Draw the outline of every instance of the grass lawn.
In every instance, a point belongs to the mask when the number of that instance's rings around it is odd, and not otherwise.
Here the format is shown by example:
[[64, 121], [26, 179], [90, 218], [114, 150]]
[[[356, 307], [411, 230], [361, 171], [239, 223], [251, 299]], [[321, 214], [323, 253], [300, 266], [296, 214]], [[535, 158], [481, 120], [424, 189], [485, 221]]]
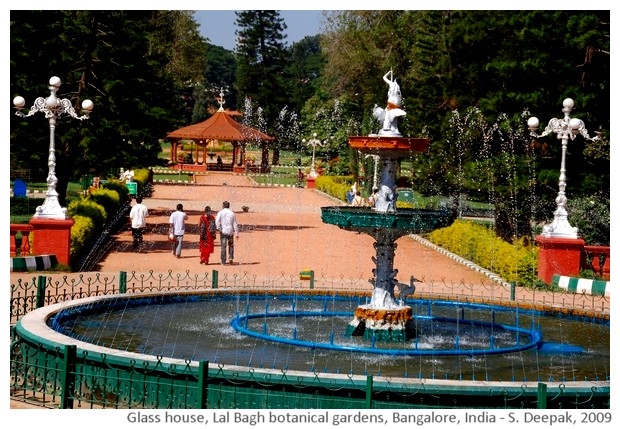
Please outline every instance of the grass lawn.
[[154, 180], [159, 180], [163, 181], [167, 180], [176, 181], [187, 181], [191, 182], [193, 179], [192, 180], [193, 175], [191, 175], [184, 173], [172, 173], [168, 174], [160, 173], [156, 173], [152, 176]]
[[269, 174], [249, 175], [253, 180], [260, 184], [277, 185], [294, 185], [297, 183], [296, 174], [280, 173], [272, 173], [274, 174]]

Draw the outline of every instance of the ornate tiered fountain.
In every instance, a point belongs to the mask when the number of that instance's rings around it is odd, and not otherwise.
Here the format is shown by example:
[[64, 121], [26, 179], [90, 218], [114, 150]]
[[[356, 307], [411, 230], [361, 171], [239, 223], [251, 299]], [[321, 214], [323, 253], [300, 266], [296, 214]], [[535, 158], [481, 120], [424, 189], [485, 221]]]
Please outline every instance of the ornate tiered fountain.
[[[376, 256], [372, 258], [376, 267], [373, 271], [373, 276], [369, 281], [373, 287], [370, 303], [358, 307], [347, 329], [347, 335], [386, 341], [405, 341], [415, 337], [412, 308], [404, 304], [404, 297], [414, 292], [416, 279], [411, 277], [408, 284], [399, 282], [397, 277], [398, 270], [393, 267], [397, 239], [407, 234], [427, 232], [450, 225], [454, 219], [454, 214], [448, 210], [404, 209], [396, 209], [396, 181], [395, 172], [399, 159], [427, 151], [430, 143], [430, 139], [403, 137], [398, 128], [398, 119], [406, 114], [401, 108], [401, 92], [391, 70], [382, 77], [389, 87], [387, 105], [385, 109], [375, 106], [373, 115], [383, 125], [379, 133], [366, 136], [349, 136], [349, 145], [363, 154], [377, 156], [381, 167], [380, 182], [374, 207], [322, 207], [322, 222], [336, 225], [343, 229], [368, 234], [375, 239]], [[395, 294], [396, 286], [399, 290], [398, 300]]]

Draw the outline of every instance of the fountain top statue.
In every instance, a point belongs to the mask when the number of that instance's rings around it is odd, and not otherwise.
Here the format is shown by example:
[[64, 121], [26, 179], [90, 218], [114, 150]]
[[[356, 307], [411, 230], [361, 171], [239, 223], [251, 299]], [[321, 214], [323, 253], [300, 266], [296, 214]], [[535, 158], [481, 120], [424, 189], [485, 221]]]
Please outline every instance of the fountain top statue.
[[377, 136], [385, 136], [400, 137], [401, 133], [398, 129], [398, 118], [407, 114], [401, 107], [402, 101], [402, 97], [399, 85], [393, 75], [393, 71], [389, 70], [383, 77], [383, 79], [388, 85], [388, 97], [386, 109], [381, 108], [376, 105], [373, 109], [373, 115], [382, 125], [382, 127]]
[[393, 73], [391, 69], [383, 76], [383, 80], [387, 83], [389, 88], [388, 91], [388, 107], [399, 108], [401, 107], [402, 97], [401, 93], [400, 88], [394, 77], [393, 79]]

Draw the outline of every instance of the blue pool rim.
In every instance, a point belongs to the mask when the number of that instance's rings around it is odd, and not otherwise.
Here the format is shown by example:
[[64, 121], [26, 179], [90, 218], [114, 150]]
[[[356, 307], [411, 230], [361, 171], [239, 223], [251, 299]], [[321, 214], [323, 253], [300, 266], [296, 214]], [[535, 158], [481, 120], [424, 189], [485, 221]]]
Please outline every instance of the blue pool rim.
[[[341, 345], [329, 343], [313, 342], [265, 334], [244, 327], [246, 321], [253, 319], [292, 317], [328, 317], [353, 316], [353, 312], [316, 312], [304, 311], [296, 312], [259, 313], [249, 315], [237, 316], [231, 321], [231, 326], [237, 331], [246, 335], [267, 341], [314, 349], [388, 355], [395, 356], [417, 356], [421, 355], [432, 356], [473, 356], [512, 353], [540, 347], [542, 343], [542, 333], [538, 330], [531, 330], [503, 324], [497, 324], [472, 320], [429, 316], [414, 316], [414, 320], [419, 319], [431, 320], [443, 323], [459, 323], [464, 325], [492, 327], [498, 330], [511, 331], [530, 338], [528, 343], [507, 347], [484, 349], [390, 349], [378, 347], [365, 347]], [[465, 306], [468, 304], [460, 304]]]

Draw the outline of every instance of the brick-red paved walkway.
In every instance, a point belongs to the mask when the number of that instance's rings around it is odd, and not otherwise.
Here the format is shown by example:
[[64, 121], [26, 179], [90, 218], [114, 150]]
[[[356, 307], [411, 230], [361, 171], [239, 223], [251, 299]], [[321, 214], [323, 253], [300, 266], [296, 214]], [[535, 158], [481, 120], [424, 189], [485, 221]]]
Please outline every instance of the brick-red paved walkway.
[[[311, 189], [302, 188], [258, 186], [245, 176], [222, 173], [213, 173], [206, 176], [198, 176], [198, 185], [155, 185], [153, 196], [142, 201], [150, 210], [149, 225], [144, 238], [147, 244], [145, 252], [135, 253], [131, 247], [131, 234], [128, 227], [116, 237], [112, 250], [98, 266], [98, 271], [173, 271], [208, 272], [216, 268], [223, 275], [246, 275], [264, 277], [296, 276], [304, 268], [313, 269], [317, 278], [369, 279], [374, 265], [371, 258], [375, 253], [372, 238], [364, 234], [357, 234], [322, 222], [320, 207], [341, 204], [329, 196]], [[398, 279], [406, 282], [412, 274], [428, 283], [470, 284], [493, 283], [483, 275], [407, 237], [398, 239], [394, 267], [399, 270]], [[214, 211], [220, 210], [223, 200], [228, 200], [237, 215], [241, 233], [235, 244], [235, 265], [220, 266], [219, 235], [209, 266], [199, 265], [198, 234], [197, 227], [199, 216], [206, 205], [210, 205]], [[184, 240], [182, 258], [177, 260], [171, 253], [170, 246], [166, 239], [169, 215], [180, 201], [189, 216], [189, 227]], [[244, 204], [249, 207], [248, 213], [241, 211]]]

